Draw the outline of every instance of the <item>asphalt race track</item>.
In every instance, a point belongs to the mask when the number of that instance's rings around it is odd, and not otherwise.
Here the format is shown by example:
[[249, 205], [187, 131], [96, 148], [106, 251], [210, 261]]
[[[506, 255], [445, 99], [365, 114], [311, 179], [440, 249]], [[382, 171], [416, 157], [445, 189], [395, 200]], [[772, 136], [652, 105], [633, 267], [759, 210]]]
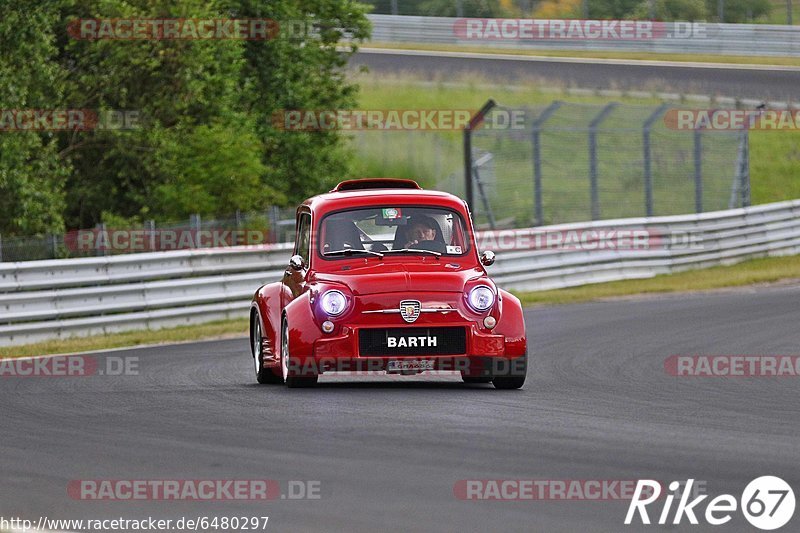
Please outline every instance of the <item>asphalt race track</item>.
[[[268, 531], [659, 531], [665, 526], [622, 526], [628, 504], [620, 501], [463, 501], [454, 497], [453, 484], [464, 479], [638, 480], [705, 480], [708, 494], [730, 493], [738, 498], [749, 480], [769, 473], [783, 478], [797, 490], [800, 485], [800, 378], [691, 378], [666, 375], [663, 360], [671, 354], [798, 354], [800, 350], [800, 288], [787, 287], [529, 309], [526, 315], [533, 360], [522, 391], [498, 391], [487, 385], [463, 385], [451, 375], [437, 378], [323, 377], [315, 390], [255, 385], [246, 340], [239, 339], [115, 352], [109, 355], [138, 357], [140, 375], [55, 378], [0, 378], [0, 472], [0, 516], [67, 518], [171, 518], [205, 516], [270, 516]], [[74, 479], [206, 479], [292, 480], [318, 480], [321, 487], [321, 499], [217, 502], [164, 501], [104, 502], [69, 499], [66, 487]], [[726, 527], [680, 526], [671, 531], [755, 531], [738, 511]], [[781, 531], [797, 531], [798, 515]]]
[[496, 56], [481, 54], [471, 58], [469, 54], [430, 52], [408, 52], [389, 50], [362, 50], [350, 60], [351, 68], [368, 67], [373, 74], [398, 74], [408, 72], [424, 78], [450, 81], [454, 76], [476, 74], [488, 83], [516, 83], [532, 80], [544, 86], [561, 86], [594, 89], [642, 90], [689, 94], [714, 95], [768, 101], [797, 101], [800, 96], [800, 67], [771, 67], [745, 68], [734, 65], [703, 65], [689, 66], [685, 64], [651, 61], [631, 61], [590, 59], [574, 61], [556, 58], [530, 58], [510, 57], [503, 59]]

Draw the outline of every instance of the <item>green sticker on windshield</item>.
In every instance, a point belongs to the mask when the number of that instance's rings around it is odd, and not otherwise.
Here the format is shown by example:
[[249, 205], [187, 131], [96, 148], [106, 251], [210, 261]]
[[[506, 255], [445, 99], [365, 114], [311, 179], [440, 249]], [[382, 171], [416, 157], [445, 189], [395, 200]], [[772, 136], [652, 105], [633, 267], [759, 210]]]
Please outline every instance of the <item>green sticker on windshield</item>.
[[382, 215], [384, 219], [395, 219], [400, 218], [401, 214], [401, 210], [398, 208], [382, 208]]

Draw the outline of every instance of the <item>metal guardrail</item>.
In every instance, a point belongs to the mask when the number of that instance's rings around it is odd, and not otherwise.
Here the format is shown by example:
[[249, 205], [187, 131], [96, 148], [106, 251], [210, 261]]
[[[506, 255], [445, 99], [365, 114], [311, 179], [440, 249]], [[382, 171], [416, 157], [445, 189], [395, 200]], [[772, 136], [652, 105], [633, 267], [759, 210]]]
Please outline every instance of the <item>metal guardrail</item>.
[[[390, 43], [443, 44], [527, 50], [544, 50], [548, 49], [703, 54], [755, 56], [800, 56], [800, 27], [784, 25], [701, 23], [696, 26], [683, 22], [657, 22], [651, 38], [624, 39], [616, 38], [565, 38], [582, 33], [569, 33], [569, 21], [560, 20], [556, 21], [537, 19], [536, 23], [548, 28], [560, 28], [566, 23], [565, 31], [554, 34], [566, 36], [555, 38], [475, 38], [475, 33], [468, 39], [465, 33], [465, 19], [438, 17], [382, 15], [367, 15], [372, 24], [372, 43]], [[486, 25], [478, 36], [492, 36]], [[582, 21], [585, 29], [588, 21]]]
[[[279, 244], [257, 249], [237, 248], [165, 252], [107, 257], [12, 263], [0, 263], [0, 345], [19, 345], [48, 339], [201, 323], [214, 320], [247, 316], [250, 297], [260, 284], [279, 279], [286, 266], [292, 244]], [[800, 254], [800, 200], [692, 215], [612, 220], [480, 233], [478, 242], [513, 242], [521, 234], [601, 230], [642, 230], [659, 239], [661, 244], [643, 249], [588, 250], [497, 248], [497, 262], [489, 271], [500, 286], [514, 290], [542, 290], [624, 279], [644, 278], [694, 268], [733, 263], [751, 257]], [[667, 237], [674, 235], [692, 235], [697, 246], [674, 245]]]

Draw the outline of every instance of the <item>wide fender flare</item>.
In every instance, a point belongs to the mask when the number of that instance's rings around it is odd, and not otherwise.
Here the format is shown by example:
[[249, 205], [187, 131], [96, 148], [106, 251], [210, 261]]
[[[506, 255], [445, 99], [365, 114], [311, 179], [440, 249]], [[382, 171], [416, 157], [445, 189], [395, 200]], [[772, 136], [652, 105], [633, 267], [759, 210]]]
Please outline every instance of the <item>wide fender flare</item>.
[[289, 331], [289, 346], [292, 357], [301, 362], [309, 357], [313, 357], [313, 351], [314, 343], [321, 335], [321, 331], [314, 318], [311, 306], [313, 305], [310, 300], [311, 295], [309, 290], [293, 300], [292, 302], [287, 305], [284, 311], [284, 316], [288, 323]]
[[[264, 286], [258, 289], [255, 294], [251, 304], [251, 318], [255, 313], [255, 318], [260, 321], [263, 336], [268, 339], [269, 349], [269, 353], [274, 356], [278, 355], [280, 339], [282, 293], [284, 289], [283, 284], [279, 282], [275, 282]], [[253, 329], [251, 324], [250, 330], [251, 340], [251, 346], [253, 341]]]
[[499, 290], [502, 300], [502, 306], [500, 316], [496, 327], [494, 333], [505, 336], [505, 347], [506, 355], [511, 356], [518, 356], [527, 354], [527, 339], [523, 308], [519, 299], [512, 294], [502, 289]]

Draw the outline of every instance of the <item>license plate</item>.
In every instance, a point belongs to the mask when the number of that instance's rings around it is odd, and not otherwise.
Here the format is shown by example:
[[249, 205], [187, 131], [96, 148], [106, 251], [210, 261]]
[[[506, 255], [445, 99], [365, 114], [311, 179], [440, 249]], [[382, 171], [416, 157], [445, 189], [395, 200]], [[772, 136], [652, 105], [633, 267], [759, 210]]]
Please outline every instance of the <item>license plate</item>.
[[425, 371], [434, 369], [434, 360], [389, 360], [387, 364], [387, 371]]
[[460, 355], [466, 353], [466, 329], [462, 327], [409, 327], [404, 328], [363, 328], [359, 330], [359, 351], [361, 356], [407, 356], [411, 358], [442, 355]]

